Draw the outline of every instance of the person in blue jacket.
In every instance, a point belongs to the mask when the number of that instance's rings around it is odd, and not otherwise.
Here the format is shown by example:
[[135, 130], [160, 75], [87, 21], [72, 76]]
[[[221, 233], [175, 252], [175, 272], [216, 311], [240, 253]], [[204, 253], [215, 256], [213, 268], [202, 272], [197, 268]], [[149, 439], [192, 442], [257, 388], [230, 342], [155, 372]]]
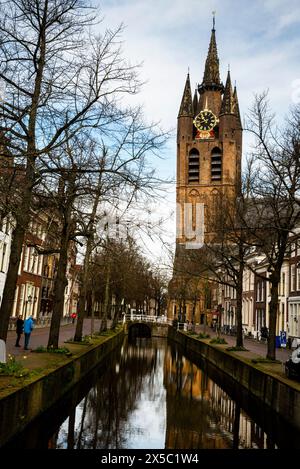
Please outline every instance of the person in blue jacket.
[[29, 341], [31, 333], [34, 327], [34, 322], [32, 316], [30, 316], [25, 320], [24, 325], [24, 333], [25, 339], [24, 350], [28, 350]]

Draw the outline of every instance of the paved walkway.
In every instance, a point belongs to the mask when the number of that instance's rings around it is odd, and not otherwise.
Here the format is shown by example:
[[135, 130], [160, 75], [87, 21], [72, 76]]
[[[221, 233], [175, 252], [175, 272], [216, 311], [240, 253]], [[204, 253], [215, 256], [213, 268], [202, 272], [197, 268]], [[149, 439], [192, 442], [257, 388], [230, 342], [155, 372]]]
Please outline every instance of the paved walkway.
[[[49, 331], [49, 327], [45, 327], [43, 328], [37, 328], [33, 330], [30, 339], [29, 347], [33, 349], [41, 345], [46, 346], [48, 341]], [[265, 357], [267, 350], [267, 345], [264, 343], [254, 339], [244, 338], [244, 344], [245, 348], [252, 352]], [[21, 346], [20, 348], [15, 347], [16, 335], [15, 331], [11, 331], [8, 333], [7, 344], [7, 353], [15, 355], [24, 354], [24, 336], [23, 334], [20, 342]], [[59, 343], [62, 347], [66, 340], [73, 338], [75, 330], [76, 324], [61, 325]], [[291, 354], [291, 350], [282, 348], [280, 349], [276, 349], [276, 358], [284, 363]], [[83, 335], [87, 335], [91, 333], [91, 319], [84, 319]], [[235, 346], [236, 341], [236, 337], [234, 336], [223, 334], [219, 334], [225, 339], [229, 346]], [[102, 320], [94, 319], [94, 331], [99, 330], [101, 321]], [[213, 337], [218, 335], [208, 326], [206, 328], [206, 333]], [[196, 332], [204, 332], [204, 326], [196, 326]]]
[[[254, 339], [244, 338], [244, 347], [248, 350], [261, 356], [266, 357], [267, 349], [267, 344], [263, 342]], [[281, 360], [279, 361], [285, 362], [289, 357], [292, 351], [288, 349], [284, 348], [279, 348], [281, 349], [276, 349], [276, 359]], [[229, 346], [235, 346], [236, 342], [236, 338], [237, 337], [225, 334], [221, 334], [219, 335], [225, 339]], [[217, 336], [216, 332], [214, 332], [211, 328], [207, 326], [206, 329], [206, 333], [213, 337]], [[196, 332], [204, 332], [204, 326], [196, 326]]]
[[[49, 334], [49, 327], [35, 328], [31, 334], [29, 345], [29, 348], [34, 349], [41, 345], [43, 346], [47, 346]], [[9, 331], [6, 342], [7, 354], [18, 355], [24, 354], [24, 333], [22, 336], [20, 342], [21, 348], [15, 347], [16, 337], [16, 331]], [[62, 346], [66, 340], [73, 339], [75, 331], [76, 324], [70, 324], [64, 325], [60, 327], [59, 345]], [[83, 335], [91, 334], [91, 319], [84, 319], [83, 331]], [[94, 320], [94, 332], [98, 331], [100, 326], [101, 320]]]

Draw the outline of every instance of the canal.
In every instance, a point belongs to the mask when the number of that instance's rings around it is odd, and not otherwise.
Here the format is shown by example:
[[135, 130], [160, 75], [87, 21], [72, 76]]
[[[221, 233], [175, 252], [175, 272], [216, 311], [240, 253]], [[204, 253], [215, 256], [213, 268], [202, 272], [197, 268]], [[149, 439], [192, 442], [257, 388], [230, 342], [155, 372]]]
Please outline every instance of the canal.
[[278, 448], [300, 448], [300, 432], [278, 416], [263, 407], [240, 387], [229, 382], [225, 375], [201, 362], [198, 358], [183, 352], [179, 346], [164, 339], [137, 339], [131, 343], [125, 340], [121, 348], [117, 349], [103, 365], [91, 373], [88, 379], [78, 385], [54, 407], [27, 427], [28, 428], [8, 443], [7, 448], [106, 449], [124, 448], [128, 449], [167, 448], [185, 449]]

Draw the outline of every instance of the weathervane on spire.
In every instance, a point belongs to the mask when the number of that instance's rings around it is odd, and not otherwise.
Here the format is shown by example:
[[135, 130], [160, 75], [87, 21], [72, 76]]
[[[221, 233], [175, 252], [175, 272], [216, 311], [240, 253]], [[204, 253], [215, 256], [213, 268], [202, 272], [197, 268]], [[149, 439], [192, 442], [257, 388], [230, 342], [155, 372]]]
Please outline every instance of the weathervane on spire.
[[216, 11], [214, 11], [216, 10], [212, 11], [213, 19], [213, 30], [215, 30], [215, 19]]

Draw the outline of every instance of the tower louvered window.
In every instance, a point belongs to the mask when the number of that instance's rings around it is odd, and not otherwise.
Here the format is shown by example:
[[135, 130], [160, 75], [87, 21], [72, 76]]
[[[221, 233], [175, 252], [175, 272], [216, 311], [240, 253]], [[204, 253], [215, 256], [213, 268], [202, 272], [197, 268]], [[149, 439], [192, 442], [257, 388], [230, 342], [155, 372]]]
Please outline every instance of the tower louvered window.
[[198, 150], [194, 149], [193, 149], [189, 152], [188, 171], [188, 182], [192, 182], [199, 183], [199, 154]]
[[211, 153], [211, 181], [213, 182], [217, 181], [221, 181], [222, 177], [222, 153], [220, 149], [218, 148], [214, 148]]

